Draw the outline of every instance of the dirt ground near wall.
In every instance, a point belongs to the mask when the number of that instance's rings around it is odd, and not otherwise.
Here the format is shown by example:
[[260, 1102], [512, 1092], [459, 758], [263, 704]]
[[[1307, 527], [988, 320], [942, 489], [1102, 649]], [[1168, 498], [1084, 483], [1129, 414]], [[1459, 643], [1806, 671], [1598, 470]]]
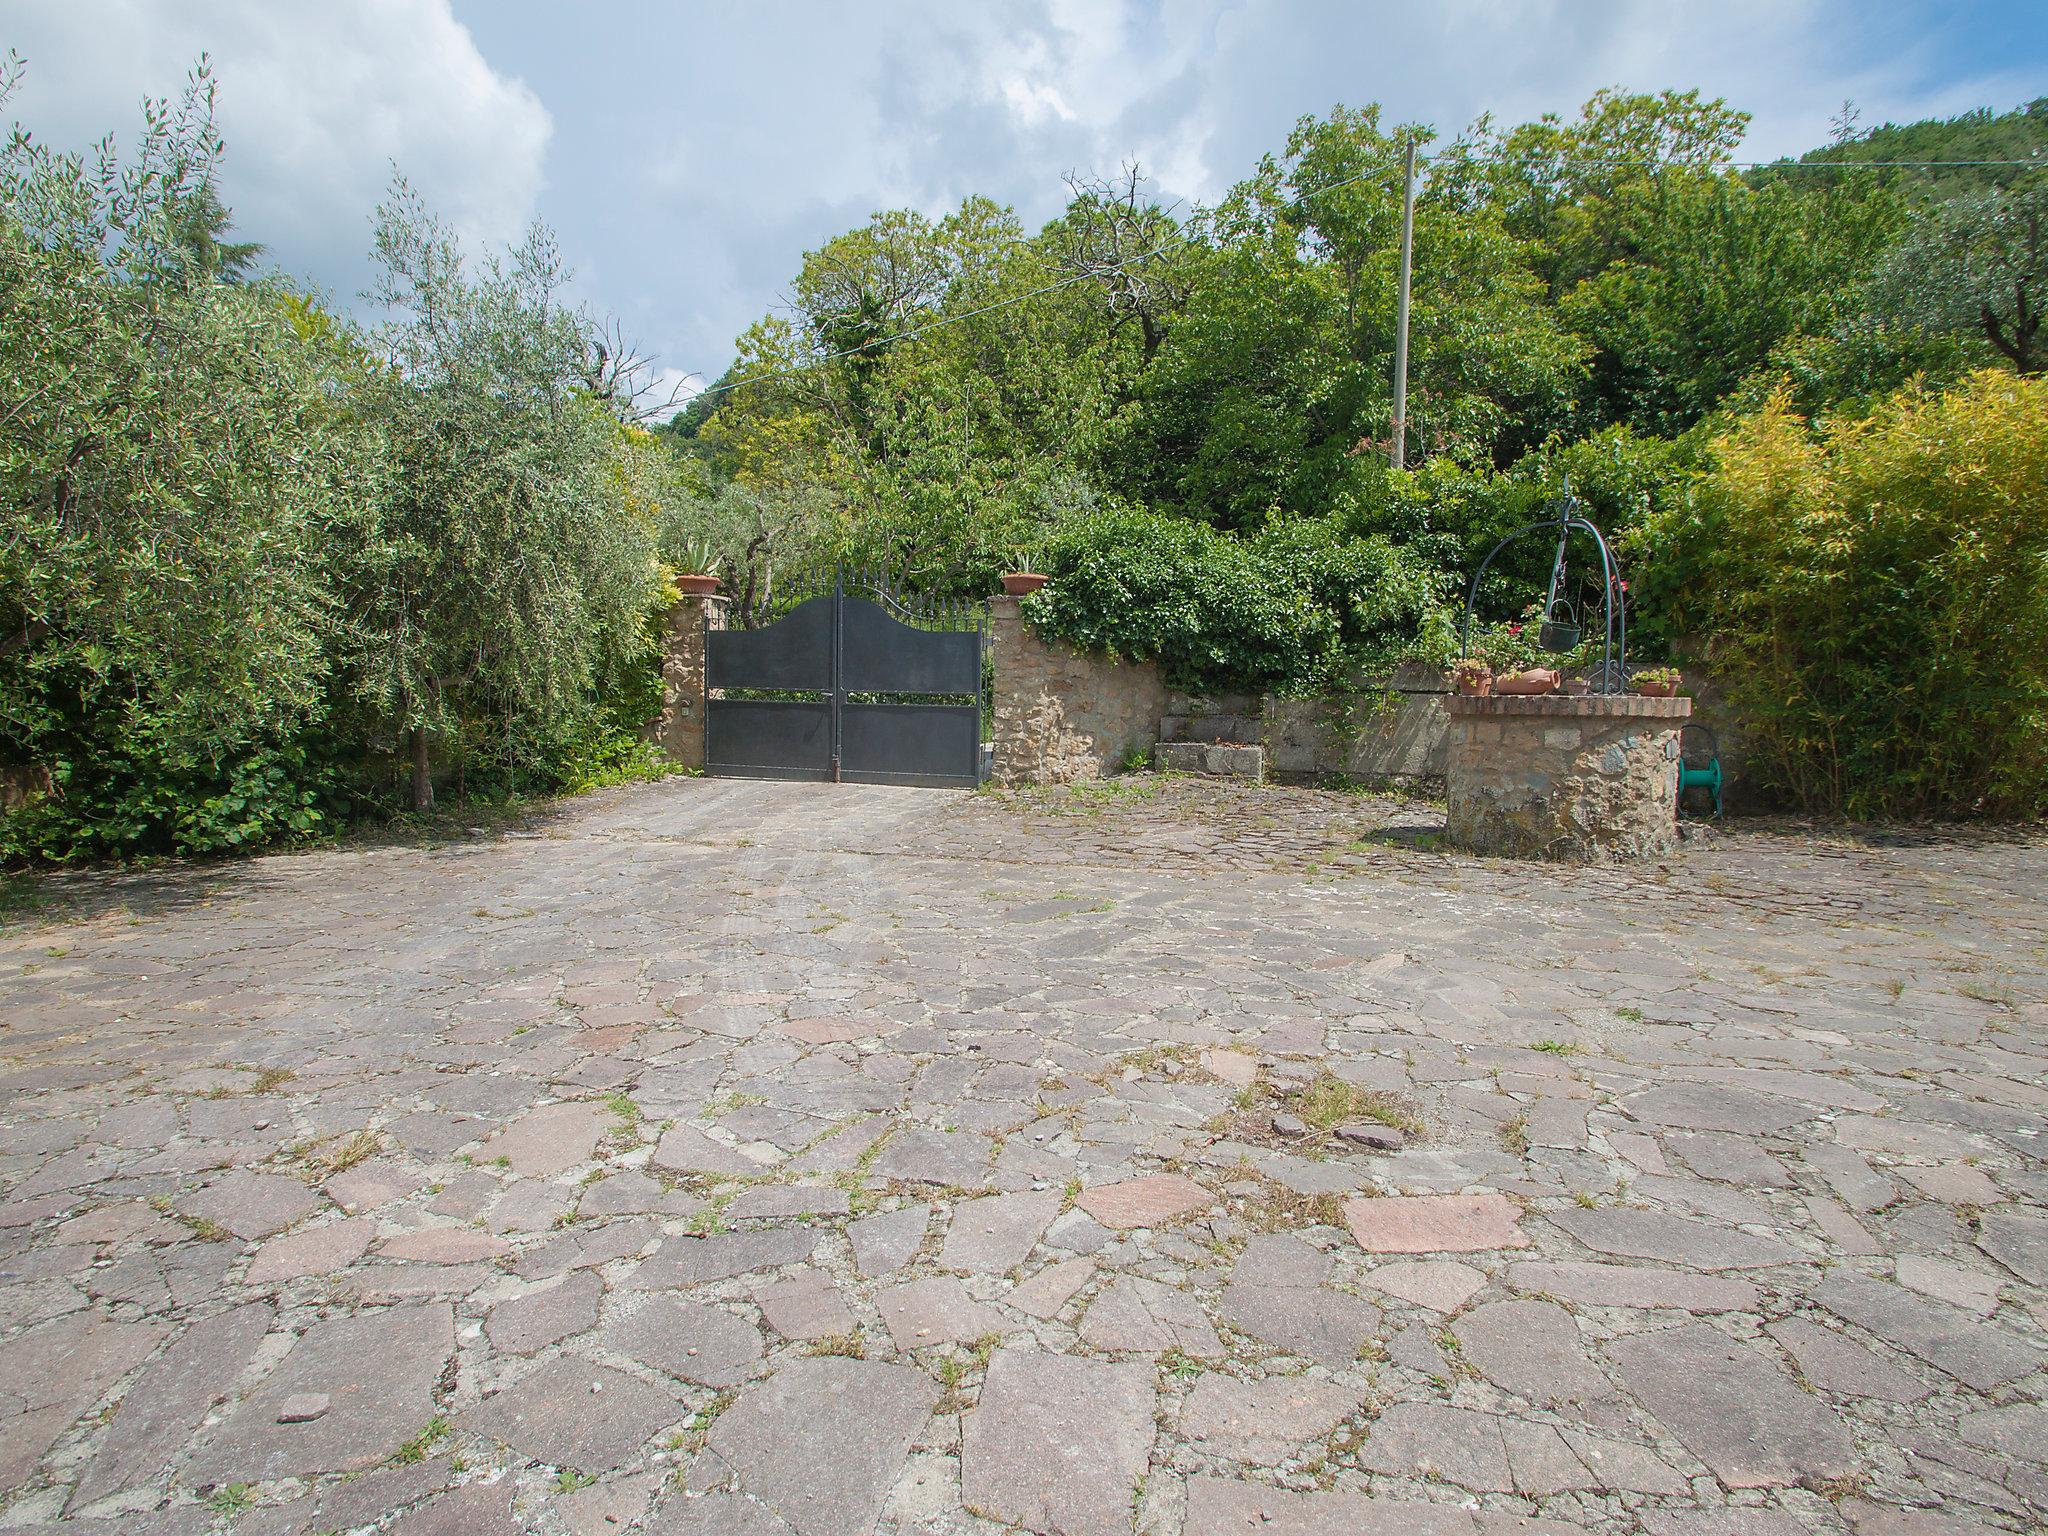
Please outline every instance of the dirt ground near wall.
[[1549, 868], [1443, 854], [1440, 803], [1141, 775], [1071, 788], [980, 793], [684, 779], [588, 795], [507, 832], [39, 882], [0, 929], [0, 1532], [844, 1536], [1616, 1532], [1660, 1536], [1926, 1536], [2038, 1529], [2048, 1517], [2048, 844], [2038, 838], [1729, 824], [1640, 869]]

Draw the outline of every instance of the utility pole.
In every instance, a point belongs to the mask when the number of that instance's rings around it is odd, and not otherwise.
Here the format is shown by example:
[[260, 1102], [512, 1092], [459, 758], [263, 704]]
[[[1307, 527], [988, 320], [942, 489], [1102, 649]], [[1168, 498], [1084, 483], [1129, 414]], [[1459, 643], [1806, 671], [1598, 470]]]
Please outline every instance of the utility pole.
[[1397, 335], [1395, 348], [1393, 426], [1390, 462], [1394, 469], [1405, 469], [1407, 420], [1406, 410], [1416, 157], [1416, 143], [1411, 137], [1406, 146], [1404, 200], [1402, 221], [1397, 308]]

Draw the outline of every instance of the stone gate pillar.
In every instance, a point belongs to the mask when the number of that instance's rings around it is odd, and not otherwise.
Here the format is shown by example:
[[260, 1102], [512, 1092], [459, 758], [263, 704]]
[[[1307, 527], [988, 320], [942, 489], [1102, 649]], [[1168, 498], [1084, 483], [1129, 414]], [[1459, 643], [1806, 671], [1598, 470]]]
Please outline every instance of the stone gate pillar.
[[1447, 758], [1448, 842], [1470, 851], [1516, 857], [1607, 862], [1653, 857], [1671, 850], [1676, 841], [1679, 734], [1692, 709], [1690, 699], [1632, 696], [1452, 696], [1446, 699], [1450, 729]]
[[654, 728], [654, 743], [682, 768], [702, 770], [705, 762], [705, 632], [726, 627], [726, 598], [714, 595], [686, 594], [675, 604], [668, 618], [662, 657], [663, 706]]

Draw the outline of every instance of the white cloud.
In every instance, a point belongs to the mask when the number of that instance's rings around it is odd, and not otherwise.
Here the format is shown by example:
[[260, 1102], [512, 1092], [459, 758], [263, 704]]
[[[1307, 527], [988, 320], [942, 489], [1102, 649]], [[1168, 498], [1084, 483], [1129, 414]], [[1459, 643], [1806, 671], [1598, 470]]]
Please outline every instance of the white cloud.
[[777, 301], [807, 250], [889, 206], [940, 215], [974, 192], [1014, 205], [1028, 228], [1058, 212], [1064, 171], [1110, 173], [1135, 158], [1167, 199], [1213, 201], [1284, 141], [1298, 117], [1379, 100], [1389, 124], [1422, 120], [1452, 134], [1484, 110], [1511, 124], [1550, 110], [1569, 115], [1597, 88], [1701, 88], [1755, 114], [1748, 154], [1792, 153], [1822, 141], [1844, 96], [1856, 98], [1866, 123], [2014, 104], [2039, 93], [2042, 45], [1982, 46], [1942, 0], [1715, 0], [1711, 6], [1643, 0], [906, 0], [673, 7], [590, 0], [13, 0], [6, 31], [33, 63], [19, 114], [45, 136], [76, 144], [135, 121], [134, 97], [172, 90], [201, 47], [216, 55], [229, 148], [227, 191], [246, 234], [346, 298], [362, 285], [369, 216], [396, 158], [432, 204], [476, 236], [511, 234], [536, 208], [557, 228], [583, 297], [669, 366], [717, 377], [740, 330]]
[[8, 41], [30, 61], [28, 79], [12, 108], [38, 136], [61, 147], [83, 147], [108, 130], [130, 143], [139, 130], [139, 99], [176, 94], [190, 65], [204, 51], [215, 63], [219, 122], [227, 144], [222, 190], [242, 232], [265, 243], [278, 265], [326, 284], [345, 305], [364, 284], [373, 210], [386, 190], [394, 161], [435, 209], [471, 242], [513, 238], [537, 209], [552, 124], [547, 110], [526, 83], [493, 70], [444, 0], [328, 0], [304, 5], [258, 0], [192, 0], [172, 6], [149, 0], [55, 0], [15, 14]]

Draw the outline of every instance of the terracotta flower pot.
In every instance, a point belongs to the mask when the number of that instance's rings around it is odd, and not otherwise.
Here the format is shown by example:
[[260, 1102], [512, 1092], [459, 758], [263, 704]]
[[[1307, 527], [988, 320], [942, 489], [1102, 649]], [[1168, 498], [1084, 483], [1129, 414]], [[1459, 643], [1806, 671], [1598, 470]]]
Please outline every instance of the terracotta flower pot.
[[1548, 694], [1556, 690], [1559, 683], [1559, 674], [1555, 669], [1533, 668], [1494, 679], [1494, 693], [1498, 696], [1528, 696]]
[[1483, 666], [1455, 668], [1450, 672], [1449, 682], [1457, 693], [1467, 696], [1489, 696], [1491, 681], [1490, 668]]
[[1023, 596], [1037, 591], [1048, 583], [1049, 575], [1035, 573], [1011, 572], [1002, 574], [1000, 578], [1005, 594], [1013, 596]]
[[1669, 698], [1677, 695], [1678, 682], [1666, 681], [1638, 680], [1632, 684], [1633, 691], [1639, 696], [1658, 698]]
[[1578, 677], [1565, 679], [1563, 687], [1566, 693], [1573, 697], [1585, 697], [1590, 695], [1591, 689], [1591, 683], [1589, 679]]
[[680, 592], [687, 595], [713, 595], [717, 593], [720, 583], [719, 578], [714, 575], [698, 573], [679, 574], [675, 578], [675, 584]]

